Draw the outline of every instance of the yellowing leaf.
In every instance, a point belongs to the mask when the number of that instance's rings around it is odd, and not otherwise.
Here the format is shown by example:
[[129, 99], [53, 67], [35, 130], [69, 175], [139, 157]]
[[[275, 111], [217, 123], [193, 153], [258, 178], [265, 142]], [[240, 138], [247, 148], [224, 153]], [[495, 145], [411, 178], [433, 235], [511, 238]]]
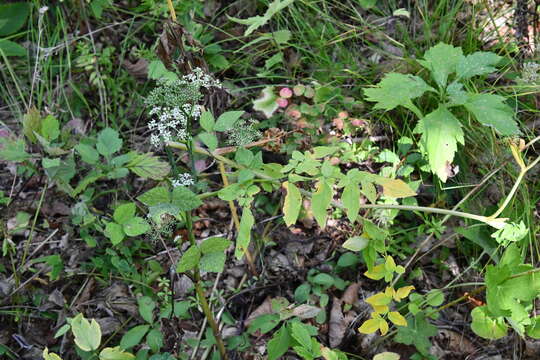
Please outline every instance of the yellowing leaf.
[[316, 220], [320, 227], [324, 228], [326, 224], [327, 213], [327, 209], [332, 199], [332, 190], [330, 186], [326, 181], [323, 180], [318, 182], [317, 189], [313, 195], [311, 205], [311, 209]]
[[383, 194], [386, 196], [396, 198], [401, 198], [415, 196], [416, 192], [410, 188], [408, 184], [403, 181], [399, 179], [390, 179], [382, 177], [377, 177], [375, 182], [383, 187]]
[[358, 332], [365, 334], [369, 334], [373, 333], [379, 329], [379, 319], [370, 319], [366, 321], [358, 328]]
[[49, 353], [48, 348], [45, 348], [43, 351], [42, 355], [44, 360], [62, 360], [62, 358], [58, 355], [54, 353]]
[[93, 318], [91, 322], [84, 318], [82, 313], [81, 313], [71, 320], [71, 328], [74, 335], [74, 339], [75, 343], [81, 350], [86, 351], [92, 351], [98, 349], [101, 341], [101, 330], [99, 324]]
[[373, 360], [398, 360], [400, 359], [400, 355], [396, 354], [398, 353], [390, 352], [383, 352], [378, 354], [373, 357]]
[[389, 312], [388, 314], [388, 318], [390, 321], [396, 325], [401, 326], [407, 326], [407, 322], [405, 318], [398, 312]]
[[396, 301], [400, 301], [400, 300], [405, 298], [409, 295], [411, 291], [415, 289], [415, 287], [411, 285], [412, 286], [408, 286], [402, 287], [395, 291], [394, 298]]
[[288, 182], [284, 182], [283, 185], [287, 192], [284, 202], [283, 209], [284, 217], [284, 221], [288, 227], [296, 222], [299, 215], [302, 203], [302, 198], [299, 189], [292, 183]]
[[387, 296], [385, 293], [378, 293], [366, 299], [366, 302], [373, 306], [376, 306], [387, 305], [391, 302], [392, 298]]
[[378, 314], [384, 314], [388, 312], [389, 308], [388, 306], [384, 305], [372, 305], [374, 312]]
[[109, 347], [103, 349], [100, 353], [99, 359], [102, 360], [128, 360], [135, 359], [134, 355], [128, 352], [124, 351], [118, 346], [113, 348]]
[[386, 273], [385, 264], [381, 264], [374, 266], [372, 269], [365, 272], [364, 275], [369, 278], [373, 280], [378, 280], [382, 279], [385, 275]]
[[381, 331], [381, 335], [386, 335], [386, 332], [387, 334], [389, 328], [388, 324], [383, 318], [379, 319], [379, 330]]

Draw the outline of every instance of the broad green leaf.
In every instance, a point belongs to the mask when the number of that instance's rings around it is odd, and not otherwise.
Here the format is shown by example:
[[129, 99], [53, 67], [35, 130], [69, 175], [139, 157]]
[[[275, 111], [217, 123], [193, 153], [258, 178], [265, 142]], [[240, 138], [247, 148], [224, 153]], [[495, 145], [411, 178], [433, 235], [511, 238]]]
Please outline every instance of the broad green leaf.
[[130, 203], [123, 204], [117, 207], [114, 212], [113, 218], [117, 223], [122, 225], [135, 216], [136, 208], [135, 204], [130, 202]]
[[82, 350], [87, 352], [97, 350], [101, 342], [101, 330], [99, 324], [93, 318], [90, 323], [83, 315], [84, 314], [80, 313], [72, 319], [71, 324], [71, 329], [74, 336], [74, 340], [76, 345]]
[[150, 227], [146, 220], [140, 217], [133, 217], [123, 224], [123, 229], [126, 234], [127, 235], [131, 237], [138, 236], [143, 234], [150, 230]]
[[429, 164], [433, 172], [440, 178], [442, 182], [446, 182], [451, 170], [451, 165], [457, 150], [457, 143], [464, 144], [464, 135], [459, 121], [445, 106], [439, 106], [437, 110], [433, 111], [421, 120], [423, 132], [421, 140], [424, 144], [428, 157]]
[[223, 253], [231, 244], [231, 241], [227, 239], [220, 237], [215, 237], [204, 240], [199, 246], [201, 253], [206, 254], [217, 252]]
[[110, 128], [105, 128], [98, 134], [96, 147], [99, 153], [107, 157], [117, 152], [121, 149], [122, 145], [122, 140], [121, 140], [117, 131]]
[[159, 60], [153, 60], [148, 65], [148, 77], [154, 80], [158, 80], [163, 79], [161, 80], [171, 81], [178, 80], [178, 76], [173, 72], [168, 70], [163, 63]]
[[208, 147], [211, 152], [212, 150], [212, 152], [216, 150], [218, 146], [218, 139], [214, 132], [203, 132], [198, 135], [200, 140]]
[[151, 297], [147, 296], [142, 296], [137, 299], [138, 305], [138, 309], [141, 316], [147, 323], [153, 323], [153, 320], [154, 316], [153, 312], [156, 306], [156, 304], [152, 299]]
[[266, 118], [270, 118], [279, 107], [277, 103], [278, 96], [274, 92], [274, 87], [268, 86], [263, 89], [260, 97], [253, 101], [253, 108], [254, 110], [263, 112]]
[[457, 64], [464, 58], [462, 48], [442, 43], [440, 43], [426, 51], [424, 55], [424, 60], [419, 60], [419, 63], [430, 71], [433, 78], [441, 88], [446, 87], [448, 76], [456, 71]]
[[146, 342], [150, 348], [153, 352], [159, 352], [159, 351], [163, 345], [164, 340], [163, 338], [163, 334], [157, 329], [153, 329], [147, 334], [146, 341]]
[[95, 164], [98, 162], [99, 158], [99, 154], [95, 148], [89, 145], [83, 143], [79, 143], [79, 144], [75, 146], [75, 148], [81, 157], [82, 161], [83, 161], [88, 164]]
[[0, 5], [0, 36], [5, 36], [10, 35], [15, 33], [21, 29], [25, 23], [30, 11], [30, 2], [16, 2], [14, 3], [6, 3]]
[[325, 273], [320, 273], [313, 277], [314, 278], [310, 281], [314, 284], [321, 285], [328, 288], [332, 286], [335, 282], [334, 278], [330, 275]]
[[373, 360], [400, 360], [400, 355], [396, 353], [392, 352], [383, 352], [378, 354], [373, 357]]
[[229, 19], [235, 22], [245, 25], [249, 25], [245, 32], [244, 31], [244, 36], [249, 36], [251, 33], [267, 23], [275, 14], [291, 4], [295, 0], [275, 0], [270, 3], [268, 8], [263, 16], [258, 15], [246, 19], [242, 19], [231, 17], [227, 15]]
[[0, 49], [6, 57], [13, 56], [26, 56], [27, 54], [27, 49], [17, 43], [10, 40], [4, 39], [0, 39]]
[[374, 109], [378, 109], [391, 110], [401, 105], [409, 109], [414, 107], [411, 100], [420, 97], [427, 91], [436, 91], [424, 82], [420, 77], [395, 73], [389, 73], [379, 82], [375, 88], [369, 88], [364, 90], [367, 101], [376, 102]]
[[208, 132], [210, 132], [214, 131], [214, 128], [215, 122], [213, 114], [209, 111], [206, 111], [201, 114], [200, 121], [201, 127]]
[[132, 328], [124, 334], [120, 342], [120, 346], [122, 349], [127, 350], [141, 343], [141, 341], [144, 336], [148, 331], [150, 327], [149, 325], [139, 325]]
[[395, 338], [397, 342], [408, 345], [414, 345], [420, 353], [427, 354], [432, 345], [429, 338], [437, 334], [437, 328], [426, 320], [425, 316], [421, 312], [412, 317], [410, 317], [407, 322], [407, 326], [398, 327], [398, 332]]
[[99, 356], [99, 360], [128, 360], [135, 359], [134, 355], [123, 350], [118, 346], [116, 347], [109, 347], [105, 348], [100, 352]]
[[26, 138], [32, 143], [36, 143], [37, 139], [36, 138], [36, 134], [40, 132], [41, 126], [41, 116], [40, 111], [35, 108], [36, 107], [32, 107], [27, 110], [26, 114], [24, 114], [22, 123], [23, 127], [23, 133]]
[[253, 216], [249, 207], [244, 207], [242, 211], [242, 215], [236, 243], [235, 257], [240, 260], [243, 256], [249, 245], [251, 237], [251, 231], [253, 227], [255, 220]]
[[171, 200], [171, 195], [168, 189], [164, 187], [155, 187], [146, 192], [138, 197], [137, 198], [139, 201], [148, 206], [153, 206], [164, 203], [169, 203]]
[[0, 137], [0, 159], [17, 163], [18, 162], [22, 162], [30, 158], [30, 154], [25, 151], [25, 141], [19, 138], [17, 139], [12, 139], [5, 137]]
[[461, 59], [458, 63], [456, 69], [458, 79], [467, 79], [475, 76], [488, 74], [495, 71], [497, 69], [493, 66], [499, 63], [502, 58], [494, 53], [490, 52], [485, 52], [479, 51], [472, 54], [466, 56]]
[[178, 273], [182, 273], [190, 270], [194, 268], [198, 265], [201, 256], [200, 249], [194, 245], [187, 249], [179, 261], [176, 269]]
[[283, 187], [286, 189], [287, 193], [284, 201], [283, 210], [285, 224], [288, 226], [295, 224], [298, 218], [302, 204], [302, 197], [300, 192], [298, 188], [292, 183], [287, 181], [283, 183]]
[[540, 316], [535, 316], [537, 317], [532, 318], [532, 325], [527, 328], [527, 335], [535, 339], [540, 339]]
[[235, 161], [239, 164], [250, 168], [254, 160], [255, 156], [252, 151], [243, 147], [241, 147], [237, 149], [235, 156]]
[[115, 245], [119, 244], [125, 237], [125, 234], [121, 225], [114, 222], [108, 222], [106, 225], [105, 231], [105, 235], [110, 239], [112, 244]]
[[265, 334], [273, 329], [278, 325], [281, 320], [279, 314], [265, 314], [257, 317], [252, 321], [250, 322], [248, 330], [248, 334], [252, 334], [256, 332], [256, 331], [260, 331], [261, 334]]
[[204, 255], [200, 260], [200, 268], [202, 271], [219, 273], [223, 271], [226, 259], [226, 256], [224, 252], [213, 252]]
[[60, 133], [59, 122], [54, 116], [50, 115], [49, 115], [42, 120], [41, 126], [41, 130], [40, 132], [43, 137], [48, 141], [53, 141], [57, 139]]
[[186, 187], [175, 187], [172, 192], [172, 204], [178, 207], [180, 211], [189, 211], [197, 208], [202, 205], [202, 201], [197, 197], [195, 193], [194, 193]]
[[291, 345], [291, 338], [287, 329], [284, 324], [278, 331], [274, 333], [273, 337], [269, 341], [267, 345], [268, 360], [278, 360], [281, 356], [285, 354]]
[[311, 348], [311, 337], [305, 325], [297, 321], [295, 321], [290, 325], [291, 335], [301, 346], [302, 346], [306, 348]]
[[505, 104], [505, 98], [501, 96], [492, 94], [471, 94], [468, 100], [464, 105], [466, 109], [474, 115], [478, 121], [484, 125], [493, 127], [498, 133], [504, 136], [517, 135], [519, 131], [517, 124], [514, 118], [514, 111], [509, 106]]
[[354, 236], [345, 241], [342, 246], [347, 249], [353, 251], [357, 252], [362, 250], [367, 247], [369, 243], [369, 239], [366, 238], [362, 236]]
[[229, 111], [220, 115], [217, 120], [214, 126], [214, 130], [217, 131], [221, 132], [226, 131], [232, 129], [239, 119], [244, 113], [244, 111]]
[[441, 306], [444, 301], [444, 294], [441, 290], [437, 289], [433, 289], [435, 290], [432, 290], [426, 294], [426, 301], [428, 305], [436, 307], [437, 306]]
[[494, 340], [499, 339], [507, 335], [507, 326], [504, 321], [504, 318], [500, 317], [496, 318], [492, 318], [488, 313], [486, 306], [481, 306], [473, 309], [471, 313], [472, 319], [471, 328], [475, 334], [482, 337], [487, 339]]
[[345, 187], [342, 193], [341, 200], [343, 205], [347, 211], [347, 216], [350, 221], [354, 223], [357, 219], [360, 207], [360, 192], [359, 185], [354, 182], [349, 182]]
[[43, 355], [43, 360], [62, 360], [62, 358], [58, 355], [54, 353], [49, 353], [49, 351], [47, 347], [43, 350], [42, 357]]
[[166, 162], [161, 160], [151, 152], [150, 153], [138, 154], [129, 162], [126, 166], [129, 170], [143, 178], [146, 179], [160, 180], [164, 178], [169, 174], [170, 170], [170, 165]]
[[313, 194], [311, 204], [311, 208], [314, 216], [318, 223], [321, 228], [324, 228], [326, 224], [327, 213], [327, 209], [329, 206], [332, 199], [332, 190], [328, 183], [324, 180], [320, 180], [317, 185], [317, 190]]

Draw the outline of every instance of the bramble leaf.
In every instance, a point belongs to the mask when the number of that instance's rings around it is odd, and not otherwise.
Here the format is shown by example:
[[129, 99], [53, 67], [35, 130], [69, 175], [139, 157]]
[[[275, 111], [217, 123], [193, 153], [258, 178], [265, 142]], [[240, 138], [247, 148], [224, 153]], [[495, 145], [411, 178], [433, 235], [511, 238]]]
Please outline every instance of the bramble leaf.
[[459, 121], [445, 106], [439, 106], [439, 108], [422, 119], [422, 136], [421, 140], [424, 144], [428, 157], [429, 164], [433, 172], [440, 178], [442, 182], [446, 182], [457, 147], [457, 143], [464, 144], [464, 135]]
[[126, 166], [129, 170], [143, 178], [147, 179], [160, 180], [164, 178], [169, 174], [170, 170], [170, 165], [166, 162], [161, 160], [151, 152], [150, 153], [138, 154], [129, 162]]
[[475, 116], [478, 121], [484, 125], [493, 127], [500, 135], [506, 136], [515, 135], [519, 133], [518, 127], [514, 118], [514, 110], [504, 103], [505, 98], [501, 96], [492, 94], [470, 94], [468, 101], [464, 104], [465, 108]]
[[98, 134], [96, 147], [99, 153], [104, 156], [109, 156], [117, 152], [121, 149], [122, 145], [122, 140], [121, 140], [117, 131], [111, 128], [105, 128]]
[[374, 109], [378, 109], [391, 110], [401, 105], [409, 109], [415, 108], [411, 100], [420, 97], [427, 91], [436, 91], [423, 81], [424, 80], [416, 76], [397, 73], [389, 73], [379, 82], [375, 88], [369, 88], [364, 90], [367, 101], [376, 102]]

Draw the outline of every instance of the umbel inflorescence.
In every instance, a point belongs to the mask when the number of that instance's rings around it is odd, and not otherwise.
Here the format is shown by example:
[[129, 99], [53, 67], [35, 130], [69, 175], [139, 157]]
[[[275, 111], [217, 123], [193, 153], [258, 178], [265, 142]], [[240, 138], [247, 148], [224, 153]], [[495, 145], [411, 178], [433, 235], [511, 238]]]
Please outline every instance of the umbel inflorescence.
[[170, 81], [159, 81], [158, 86], [151, 91], [145, 101], [146, 106], [150, 108], [149, 114], [152, 118], [148, 125], [152, 132], [151, 137], [151, 142], [154, 146], [159, 147], [169, 141], [173, 141], [177, 140], [182, 141], [187, 139], [190, 135], [187, 131], [188, 119], [197, 119], [201, 116], [202, 106], [197, 103], [203, 98], [202, 88], [221, 87], [220, 83], [204, 72], [200, 68], [196, 68], [191, 74], [184, 75], [181, 79]]

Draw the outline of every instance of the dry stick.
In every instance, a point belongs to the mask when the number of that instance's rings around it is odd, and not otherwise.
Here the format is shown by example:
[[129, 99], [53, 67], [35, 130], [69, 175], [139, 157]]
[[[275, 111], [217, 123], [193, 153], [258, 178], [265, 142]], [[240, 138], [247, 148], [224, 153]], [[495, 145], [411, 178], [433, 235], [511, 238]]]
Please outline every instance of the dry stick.
[[[240, 223], [237, 212], [237, 208], [231, 199], [228, 203], [236, 229], [238, 234], [240, 230]], [[246, 259], [252, 275], [257, 276], [257, 271], [254, 262], [254, 258], [248, 248], [246, 248], [245, 253]], [[224, 187], [225, 186], [226, 188], [229, 184], [225, 169], [223, 162], [219, 161], [218, 164]]]

